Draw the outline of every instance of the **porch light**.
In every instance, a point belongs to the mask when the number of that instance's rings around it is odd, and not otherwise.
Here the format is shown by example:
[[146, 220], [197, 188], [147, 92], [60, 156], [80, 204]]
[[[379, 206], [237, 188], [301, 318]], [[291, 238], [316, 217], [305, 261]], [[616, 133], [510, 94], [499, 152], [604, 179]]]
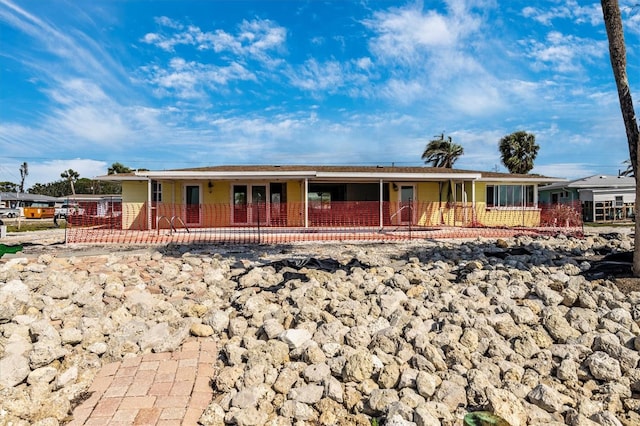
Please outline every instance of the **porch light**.
[[208, 185], [207, 183], [209, 193], [211, 194], [213, 190], [214, 185], [212, 181], [208, 181]]

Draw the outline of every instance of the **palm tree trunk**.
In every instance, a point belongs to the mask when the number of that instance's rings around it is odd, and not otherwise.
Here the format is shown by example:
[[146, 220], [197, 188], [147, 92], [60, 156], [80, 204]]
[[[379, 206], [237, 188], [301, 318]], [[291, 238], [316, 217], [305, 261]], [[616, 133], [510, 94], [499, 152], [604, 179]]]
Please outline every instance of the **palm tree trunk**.
[[639, 213], [640, 197], [640, 177], [638, 173], [638, 165], [640, 161], [638, 157], [638, 145], [640, 141], [640, 131], [636, 117], [626, 71], [626, 49], [621, 15], [618, 0], [601, 0], [605, 25], [609, 42], [610, 59], [619, 97], [620, 106], [626, 131], [631, 162], [636, 182], [635, 223], [635, 243], [633, 261], [633, 275], [640, 278], [640, 217]]

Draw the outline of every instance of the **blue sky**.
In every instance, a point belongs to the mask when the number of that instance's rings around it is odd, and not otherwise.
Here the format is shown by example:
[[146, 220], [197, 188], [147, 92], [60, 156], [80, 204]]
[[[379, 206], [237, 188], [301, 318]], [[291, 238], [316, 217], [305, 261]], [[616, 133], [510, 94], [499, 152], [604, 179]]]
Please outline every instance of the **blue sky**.
[[[88, 178], [105, 173], [112, 162], [155, 170], [227, 164], [422, 165], [421, 155], [428, 141], [443, 132], [466, 150], [455, 168], [506, 171], [499, 158], [498, 141], [518, 129], [534, 133], [541, 148], [533, 172], [572, 179], [593, 174], [616, 174], [629, 154], [609, 58], [600, 1], [537, 1], [457, 0], [441, 1], [327, 0], [194, 1], [182, 0], [34, 1], [0, 0], [0, 181], [20, 182], [19, 166], [26, 160], [30, 168], [25, 186], [59, 180], [61, 172], [71, 168]], [[629, 79], [636, 106], [640, 97], [640, 10], [630, 8], [637, 0], [621, 0], [627, 45]]]

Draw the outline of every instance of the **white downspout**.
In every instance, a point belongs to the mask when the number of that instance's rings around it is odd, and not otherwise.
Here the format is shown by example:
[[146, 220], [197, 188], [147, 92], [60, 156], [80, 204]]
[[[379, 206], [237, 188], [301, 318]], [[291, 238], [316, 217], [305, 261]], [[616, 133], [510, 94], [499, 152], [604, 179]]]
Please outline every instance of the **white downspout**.
[[150, 230], [152, 229], [152, 182], [151, 178], [148, 178], [147, 197], [147, 203], [148, 207], [147, 212], [147, 229]]
[[305, 210], [304, 219], [304, 227], [308, 229], [308, 215], [309, 213], [308, 208], [309, 210], [308, 201], [308, 178], [305, 178], [304, 183], [304, 212]]
[[379, 194], [379, 222], [380, 230], [384, 229], [383, 228], [383, 181], [384, 180], [380, 179]]

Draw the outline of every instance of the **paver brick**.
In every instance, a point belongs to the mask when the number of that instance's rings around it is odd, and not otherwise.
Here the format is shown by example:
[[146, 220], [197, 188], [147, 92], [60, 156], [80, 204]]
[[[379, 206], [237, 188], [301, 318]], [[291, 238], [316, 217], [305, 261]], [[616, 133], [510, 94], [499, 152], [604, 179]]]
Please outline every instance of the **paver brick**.
[[119, 362], [114, 362], [103, 365], [100, 370], [97, 374], [97, 377], [112, 376], [117, 372], [119, 368], [121, 363]]
[[111, 417], [117, 410], [122, 400], [119, 396], [114, 398], [105, 398], [100, 401], [96, 406], [93, 411], [93, 416], [100, 417]]
[[104, 392], [103, 397], [112, 398], [117, 397], [121, 397], [125, 396], [128, 389], [128, 386], [111, 386]]
[[137, 417], [139, 410], [138, 408], [121, 408], [117, 410], [112, 419], [112, 423], [110, 424], [114, 424], [117, 422], [123, 422], [132, 425]]
[[134, 425], [137, 426], [155, 425], [160, 418], [160, 415], [162, 411], [160, 408], [155, 407], [151, 408], [146, 408], [139, 410], [139, 411], [134, 421]]
[[189, 381], [175, 381], [170, 391], [169, 395], [175, 396], [182, 395], [190, 395], [193, 389], [193, 382]]
[[119, 368], [116, 374], [115, 375], [116, 379], [118, 377], [125, 377], [134, 376], [136, 373], [138, 369], [137, 364], [136, 366], [124, 367]]
[[189, 405], [190, 399], [189, 395], [168, 395], [166, 396], [158, 396], [155, 405], [160, 408], [173, 408], [186, 407]]
[[203, 410], [210, 404], [213, 398], [213, 393], [203, 392], [193, 392], [190, 399], [189, 403], [189, 407], [197, 408]]
[[158, 352], [160, 353], [155, 353], [145, 354], [143, 357], [142, 362], [161, 361], [163, 361], [171, 358], [171, 352]]
[[176, 381], [195, 381], [195, 380], [197, 373], [197, 367], [193, 366], [194, 367], [179, 367], [177, 371], [176, 372]]
[[165, 381], [167, 382], [154, 382], [150, 388], [148, 392], [148, 395], [154, 395], [158, 396], [165, 395], [169, 395], [169, 393], [173, 385], [173, 382], [169, 381]]
[[120, 407], [122, 409], [133, 409], [150, 408], [154, 405], [156, 398], [155, 396], [133, 396], [129, 397], [123, 397]]
[[131, 357], [123, 359], [122, 363], [122, 367], [125, 368], [132, 367], [136, 367], [141, 363], [142, 359], [141, 357]]
[[161, 415], [160, 414], [160, 419], [167, 420], [182, 420], [186, 411], [185, 407], [180, 408], [170, 407], [172, 408], [167, 408], [163, 409]]
[[154, 361], [144, 361], [140, 363], [139, 367], [139, 371], [148, 370], [153, 370], [153, 371], [157, 370], [160, 364], [160, 361], [156, 360], [152, 360]]

